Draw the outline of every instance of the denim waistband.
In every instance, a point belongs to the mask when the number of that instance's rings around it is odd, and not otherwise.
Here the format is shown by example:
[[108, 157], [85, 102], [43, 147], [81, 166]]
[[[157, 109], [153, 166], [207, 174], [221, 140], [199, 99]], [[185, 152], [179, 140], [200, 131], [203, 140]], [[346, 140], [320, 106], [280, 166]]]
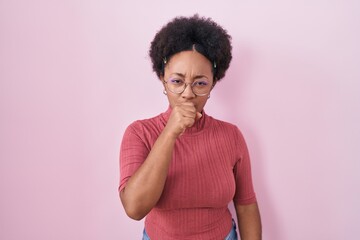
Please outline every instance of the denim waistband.
[[[236, 225], [235, 221], [233, 220], [232, 219], [233, 226], [231, 230], [227, 236], [226, 236], [224, 240], [238, 240], [237, 236]], [[150, 240], [150, 239], [145, 230], [144, 228], [143, 232], [143, 236], [142, 240]]]
[[238, 240], [237, 235], [236, 228], [236, 224], [233, 218], [232, 220], [233, 226], [230, 232], [225, 238], [225, 240]]

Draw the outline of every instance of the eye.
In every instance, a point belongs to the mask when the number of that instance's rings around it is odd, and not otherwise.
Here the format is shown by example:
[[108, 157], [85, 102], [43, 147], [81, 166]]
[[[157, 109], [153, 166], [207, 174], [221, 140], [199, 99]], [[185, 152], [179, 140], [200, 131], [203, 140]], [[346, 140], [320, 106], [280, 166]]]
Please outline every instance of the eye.
[[209, 82], [206, 80], [201, 80], [194, 82], [193, 85], [199, 87], [205, 87], [209, 85]]
[[181, 85], [185, 82], [183, 80], [179, 79], [170, 79], [169, 82], [170, 84], [177, 85]]

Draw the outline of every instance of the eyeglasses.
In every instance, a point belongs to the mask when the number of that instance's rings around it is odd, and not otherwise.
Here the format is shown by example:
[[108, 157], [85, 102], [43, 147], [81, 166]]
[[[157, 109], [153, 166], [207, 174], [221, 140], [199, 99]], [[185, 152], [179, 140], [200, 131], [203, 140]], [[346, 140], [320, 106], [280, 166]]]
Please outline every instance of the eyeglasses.
[[213, 86], [210, 81], [209, 81], [205, 79], [197, 80], [190, 84], [189, 83], [185, 83], [185, 81], [180, 79], [171, 79], [167, 81], [163, 81], [165, 85], [166, 84], [169, 91], [176, 94], [182, 94], [185, 90], [189, 84], [193, 92], [196, 96], [204, 96], [209, 94]]

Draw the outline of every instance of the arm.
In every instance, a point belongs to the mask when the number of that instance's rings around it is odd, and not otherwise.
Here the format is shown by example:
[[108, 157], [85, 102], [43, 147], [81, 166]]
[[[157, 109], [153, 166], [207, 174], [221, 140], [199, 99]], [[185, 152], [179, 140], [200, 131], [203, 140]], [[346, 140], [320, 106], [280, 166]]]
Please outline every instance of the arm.
[[120, 193], [120, 198], [126, 212], [129, 217], [136, 220], [139, 220], [146, 216], [156, 204], [160, 198], [165, 184], [169, 167], [172, 157], [173, 150], [177, 137], [189, 127], [193, 125], [198, 114], [193, 104], [183, 104], [174, 107], [166, 126], [156, 141], [144, 162], [130, 178], [127, 182], [125, 188]]
[[141, 220], [155, 205], [161, 196], [165, 183], [174, 145], [175, 139], [165, 131], [161, 133], [145, 161], [128, 181], [125, 188], [120, 193], [120, 198], [126, 212], [129, 217], [136, 220]]
[[235, 204], [235, 206], [238, 222], [239, 229], [241, 240], [261, 240], [262, 238], [262, 231], [261, 220], [259, 211], [257, 203], [253, 203], [251, 204], [245, 205]]
[[234, 198], [234, 204], [236, 211], [237, 216], [240, 235], [242, 240], [262, 240], [262, 233], [261, 220], [258, 206], [256, 202], [256, 198], [255, 193], [253, 187], [251, 169], [251, 165], [249, 153], [245, 140], [240, 131], [238, 129], [237, 149], [239, 149], [239, 160], [236, 164], [234, 168], [234, 172], [236, 185], [236, 192]]

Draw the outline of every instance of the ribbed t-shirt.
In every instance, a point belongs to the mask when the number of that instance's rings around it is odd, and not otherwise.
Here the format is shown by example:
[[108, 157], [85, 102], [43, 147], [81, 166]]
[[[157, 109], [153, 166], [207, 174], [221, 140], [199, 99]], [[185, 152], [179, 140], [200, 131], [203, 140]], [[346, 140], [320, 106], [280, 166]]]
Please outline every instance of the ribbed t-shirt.
[[[192, 127], [187, 129], [175, 142], [172, 159], [170, 164], [166, 181], [162, 194], [156, 205], [148, 214], [145, 221], [145, 229], [150, 238], [154, 240], [178, 240], [197, 239], [216, 240], [223, 239], [230, 232], [232, 225], [232, 217], [227, 205], [233, 200], [235, 204], [248, 204], [257, 202], [252, 182], [249, 154], [243, 135], [235, 125], [215, 119], [204, 112], [202, 116]], [[171, 113], [170, 106], [167, 111], [153, 118], [135, 121], [128, 126], [123, 136], [120, 151], [120, 178], [119, 191], [126, 187], [126, 183], [146, 159], [153, 145], [164, 128]]]

